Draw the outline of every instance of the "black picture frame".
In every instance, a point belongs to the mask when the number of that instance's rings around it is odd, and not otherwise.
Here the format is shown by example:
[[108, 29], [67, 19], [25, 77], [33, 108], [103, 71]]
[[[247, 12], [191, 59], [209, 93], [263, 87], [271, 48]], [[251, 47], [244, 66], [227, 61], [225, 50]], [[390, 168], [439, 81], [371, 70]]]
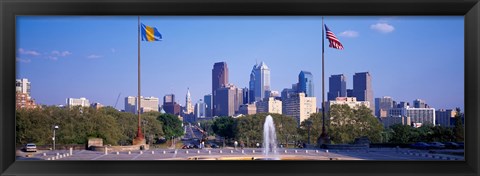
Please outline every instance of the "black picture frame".
[[[0, 175], [247, 175], [355, 175], [459, 175], [468, 176], [479, 175], [479, 126], [479, 93], [478, 84], [479, 76], [480, 41], [479, 37], [480, 27], [480, 4], [478, 0], [326, 0], [192, 0], [109, 0], [105, 1], [83, 0], [0, 0], [0, 32], [1, 36], [0, 51], [1, 56], [0, 63], [1, 88], [0, 95], [0, 134], [1, 138], [0, 151]], [[172, 15], [309, 15], [452, 15], [465, 16], [465, 111], [466, 116], [465, 123], [466, 134], [465, 161], [281, 161], [133, 161], [15, 161], [15, 92], [14, 88], [15, 70], [15, 18], [19, 15]]]

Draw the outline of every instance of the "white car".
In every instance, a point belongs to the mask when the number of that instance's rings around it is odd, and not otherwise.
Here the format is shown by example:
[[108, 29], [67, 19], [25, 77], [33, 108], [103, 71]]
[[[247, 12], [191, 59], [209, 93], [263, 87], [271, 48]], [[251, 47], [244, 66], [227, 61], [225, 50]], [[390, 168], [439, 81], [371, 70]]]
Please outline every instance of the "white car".
[[36, 152], [37, 150], [37, 148], [35, 144], [33, 143], [28, 143], [27, 145], [26, 143], [24, 150], [27, 152]]

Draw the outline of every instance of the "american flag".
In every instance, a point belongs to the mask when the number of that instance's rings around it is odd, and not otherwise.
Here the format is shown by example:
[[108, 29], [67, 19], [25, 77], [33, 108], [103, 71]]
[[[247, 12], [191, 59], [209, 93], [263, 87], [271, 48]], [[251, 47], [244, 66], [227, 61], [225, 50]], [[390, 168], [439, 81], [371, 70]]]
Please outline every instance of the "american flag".
[[326, 25], [325, 23], [326, 35], [326, 37], [329, 41], [330, 42], [329, 47], [341, 50], [345, 49], [343, 47], [343, 46], [333, 32], [329, 30], [329, 29]]

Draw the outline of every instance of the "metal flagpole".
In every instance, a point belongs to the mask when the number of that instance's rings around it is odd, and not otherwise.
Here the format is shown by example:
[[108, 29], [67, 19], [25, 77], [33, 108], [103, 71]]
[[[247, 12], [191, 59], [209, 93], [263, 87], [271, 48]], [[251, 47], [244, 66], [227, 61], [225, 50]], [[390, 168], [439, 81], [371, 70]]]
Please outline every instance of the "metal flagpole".
[[322, 15], [322, 136], [324, 136], [325, 132], [325, 108], [324, 87], [324, 40], [325, 36], [324, 31], [324, 18]]
[[328, 135], [327, 134], [325, 128], [325, 103], [324, 84], [324, 44], [324, 40], [325, 36], [324, 29], [324, 18], [322, 15], [322, 132], [318, 140], [317, 141], [317, 145], [319, 145], [321, 147], [322, 144], [329, 143]]
[[141, 139], [143, 142], [144, 137], [141, 131], [141, 111], [141, 100], [140, 95], [141, 97], [140, 80], [140, 32], [141, 28], [140, 23], [140, 16], [138, 16], [138, 37], [137, 41], [138, 51], [138, 95], [137, 99], [138, 107], [137, 111], [138, 115], [138, 123], [137, 138], [140, 142]]

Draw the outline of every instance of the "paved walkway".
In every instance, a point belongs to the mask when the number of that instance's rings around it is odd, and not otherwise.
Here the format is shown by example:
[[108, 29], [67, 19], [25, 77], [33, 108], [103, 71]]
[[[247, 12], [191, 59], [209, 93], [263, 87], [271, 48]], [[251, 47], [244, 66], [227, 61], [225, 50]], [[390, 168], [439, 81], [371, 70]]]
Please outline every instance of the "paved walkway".
[[[255, 149], [249, 148], [244, 150], [238, 149], [157, 149], [141, 151], [121, 152], [110, 152], [106, 154], [104, 152], [81, 150], [77, 150], [73, 151], [73, 155], [70, 155], [68, 150], [46, 151], [38, 151], [27, 159], [54, 160], [185, 160], [192, 159], [190, 160], [231, 159], [235, 160], [240, 159], [247, 160], [265, 158], [261, 149]], [[390, 160], [394, 161], [403, 160], [464, 160], [464, 157], [444, 154], [432, 154], [424, 150], [402, 149], [380, 148], [381, 149], [373, 148], [366, 150], [329, 150], [321, 149], [317, 150], [313, 149], [278, 149], [276, 153], [270, 156], [280, 158], [287, 160], [292, 159], [311, 160]], [[28, 158], [19, 157], [20, 160]]]

